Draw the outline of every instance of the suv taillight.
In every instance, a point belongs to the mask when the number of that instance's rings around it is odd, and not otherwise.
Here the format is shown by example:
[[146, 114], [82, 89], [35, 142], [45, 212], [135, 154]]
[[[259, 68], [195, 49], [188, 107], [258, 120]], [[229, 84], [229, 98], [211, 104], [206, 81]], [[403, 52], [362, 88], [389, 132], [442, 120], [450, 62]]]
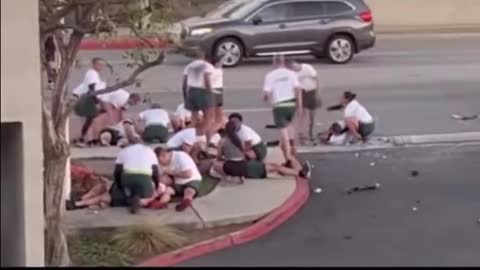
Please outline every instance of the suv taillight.
[[371, 22], [373, 19], [372, 12], [370, 11], [367, 11], [360, 13], [360, 15], [359, 15], [361, 19], [365, 22]]

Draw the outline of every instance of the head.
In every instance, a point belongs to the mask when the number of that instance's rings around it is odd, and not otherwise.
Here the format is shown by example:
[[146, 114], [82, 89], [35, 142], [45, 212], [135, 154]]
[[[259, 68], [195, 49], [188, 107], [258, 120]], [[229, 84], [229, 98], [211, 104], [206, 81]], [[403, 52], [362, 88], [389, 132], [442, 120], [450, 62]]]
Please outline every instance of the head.
[[158, 147], [154, 149], [154, 151], [157, 157], [160, 164], [160, 165], [164, 166], [168, 166], [171, 162], [172, 161], [173, 151], [170, 149], [166, 147]]
[[285, 56], [282, 54], [275, 54], [273, 57], [273, 66], [277, 68], [282, 67], [286, 66], [285, 65]]
[[201, 50], [196, 50], [194, 53], [197, 59], [204, 60], [208, 59], [207, 58], [207, 56], [205, 52]]
[[110, 131], [103, 131], [100, 135], [99, 137], [100, 143], [102, 146], [110, 146], [112, 142], [113, 137]]
[[214, 66], [218, 68], [221, 68], [223, 64], [223, 55], [213, 55], [210, 59], [210, 63]]
[[244, 149], [243, 144], [241, 140], [238, 135], [237, 130], [237, 125], [235, 122], [231, 121], [229, 121], [226, 125], [225, 129], [226, 135], [227, 138], [236, 146], [240, 149], [242, 150]]
[[338, 135], [342, 134], [344, 129], [344, 126], [340, 125], [343, 123], [337, 122], [336, 122], [332, 124], [331, 128], [330, 128], [333, 133], [333, 134]]
[[301, 70], [301, 66], [299, 62], [297, 60], [293, 59], [287, 59], [285, 62], [287, 68], [296, 72], [300, 71]]
[[349, 91], [345, 91], [343, 95], [341, 100], [341, 104], [346, 105], [352, 101], [356, 99], [357, 95], [357, 94], [354, 93]]
[[141, 95], [137, 93], [133, 93], [129, 95], [128, 105], [133, 106], [137, 105], [137, 104], [141, 103], [142, 99]]
[[106, 64], [105, 60], [101, 59], [103, 58], [96, 57], [92, 59], [92, 68], [98, 72], [100, 72], [105, 68]]
[[241, 114], [237, 113], [233, 113], [229, 115], [228, 120], [229, 122], [233, 122], [235, 124], [237, 132], [239, 130], [243, 122], [243, 116]]

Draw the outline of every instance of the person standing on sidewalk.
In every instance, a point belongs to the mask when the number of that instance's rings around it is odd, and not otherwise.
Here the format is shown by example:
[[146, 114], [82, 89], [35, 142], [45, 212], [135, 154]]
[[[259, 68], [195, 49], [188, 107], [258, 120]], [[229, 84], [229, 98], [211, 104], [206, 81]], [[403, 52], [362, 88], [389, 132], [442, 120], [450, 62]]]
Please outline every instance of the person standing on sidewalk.
[[212, 138], [224, 125], [224, 113], [223, 109], [224, 103], [224, 84], [222, 62], [223, 64], [222, 57], [216, 55], [212, 57], [210, 62], [214, 68], [213, 68], [211, 76], [212, 96], [212, 101], [214, 109], [214, 118], [212, 126], [209, 130], [208, 138]]
[[[316, 109], [321, 105], [321, 101], [318, 95], [319, 90], [319, 86], [318, 73], [312, 65], [304, 63], [300, 63], [294, 60], [287, 60], [287, 66], [296, 73], [302, 89], [302, 93], [303, 107], [306, 111], [298, 120], [298, 133], [299, 140], [303, 145], [307, 140], [313, 141], [313, 130], [314, 126]], [[306, 126], [308, 120], [308, 139], [305, 134]]]
[[[192, 112], [192, 126], [199, 126], [199, 136], [207, 135], [207, 142], [209, 139], [209, 130], [211, 129], [214, 119], [214, 113], [215, 111], [212, 102], [212, 86], [211, 79], [214, 68], [206, 59], [204, 52], [197, 52], [198, 58], [189, 64], [184, 70], [183, 87], [183, 95], [185, 103], [185, 108]], [[200, 122], [199, 116], [200, 112], [203, 112], [203, 120]]]
[[303, 106], [301, 91], [301, 86], [296, 73], [286, 67], [285, 62], [285, 57], [282, 55], [275, 55], [273, 60], [274, 70], [268, 73], [265, 78], [263, 91], [264, 95], [264, 101], [268, 102], [272, 105], [273, 111], [274, 123], [277, 128], [280, 129], [280, 144], [287, 166], [291, 167], [293, 157], [292, 154], [290, 142], [289, 128], [297, 112], [301, 118]]

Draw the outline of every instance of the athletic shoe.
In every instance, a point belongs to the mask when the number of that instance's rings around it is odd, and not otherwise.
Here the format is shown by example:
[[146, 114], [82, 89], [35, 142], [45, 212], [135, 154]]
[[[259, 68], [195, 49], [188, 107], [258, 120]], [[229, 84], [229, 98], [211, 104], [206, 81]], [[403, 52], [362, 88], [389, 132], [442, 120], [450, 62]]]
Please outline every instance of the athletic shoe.
[[189, 207], [191, 206], [192, 201], [189, 199], [184, 199], [175, 207], [176, 211], [181, 212], [185, 210]]
[[300, 176], [308, 180], [311, 178], [311, 173], [312, 167], [309, 161], [306, 161], [303, 166], [302, 170], [300, 172]]

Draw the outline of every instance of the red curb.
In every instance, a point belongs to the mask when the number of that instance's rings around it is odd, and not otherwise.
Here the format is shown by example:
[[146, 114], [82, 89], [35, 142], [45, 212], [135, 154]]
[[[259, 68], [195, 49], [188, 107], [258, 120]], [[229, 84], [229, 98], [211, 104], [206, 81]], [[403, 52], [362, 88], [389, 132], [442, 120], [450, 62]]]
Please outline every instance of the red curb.
[[199, 243], [165, 254], [152, 258], [138, 265], [141, 267], [149, 267], [172, 266], [193, 258], [220, 250], [228, 248], [248, 242], [259, 238], [271, 232], [285, 222], [292, 216], [301, 209], [301, 208], [307, 201], [310, 195], [309, 186], [306, 180], [297, 178], [295, 191], [282, 205], [252, 225], [242, 230]]
[[[131, 38], [125, 37], [127, 38], [105, 39], [107, 40], [93, 39], [83, 39], [80, 45], [80, 50], [124, 50], [142, 48], [146, 48], [145, 43], [136, 38]], [[150, 39], [152, 40], [148, 40], [153, 44], [155, 48], [163, 48], [167, 47], [170, 43], [166, 40]]]

